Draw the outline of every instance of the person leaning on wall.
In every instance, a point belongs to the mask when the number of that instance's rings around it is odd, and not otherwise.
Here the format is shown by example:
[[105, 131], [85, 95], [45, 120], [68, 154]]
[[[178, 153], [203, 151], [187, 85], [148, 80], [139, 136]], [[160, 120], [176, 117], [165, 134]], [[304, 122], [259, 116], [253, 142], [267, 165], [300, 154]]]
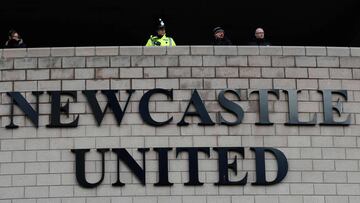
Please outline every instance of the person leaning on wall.
[[26, 48], [26, 45], [21, 37], [17, 31], [12, 29], [8, 33], [8, 40], [6, 42], [4, 47], [7, 48]]
[[255, 35], [252, 41], [249, 42], [249, 45], [266, 46], [270, 46], [271, 44], [270, 42], [265, 39], [265, 33], [263, 29], [261, 28], [257, 28], [255, 31]]
[[171, 37], [167, 37], [166, 34], [165, 24], [162, 19], [159, 19], [159, 21], [156, 27], [156, 34], [154, 37], [152, 34], [146, 44], [146, 46], [176, 46], [176, 45], [174, 41]]
[[215, 27], [213, 30], [213, 38], [212, 45], [232, 45], [232, 43], [225, 35], [225, 30], [220, 27]]

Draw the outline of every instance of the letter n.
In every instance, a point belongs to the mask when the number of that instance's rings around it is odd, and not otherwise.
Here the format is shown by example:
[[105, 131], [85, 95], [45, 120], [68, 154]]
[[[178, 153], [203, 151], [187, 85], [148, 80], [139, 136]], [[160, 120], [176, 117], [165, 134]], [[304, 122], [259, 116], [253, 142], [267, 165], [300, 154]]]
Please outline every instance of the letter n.
[[17, 105], [25, 114], [31, 121], [34, 125], [36, 127], [38, 127], [39, 113], [38, 115], [39, 105], [39, 96], [44, 92], [32, 92], [32, 94], [36, 96], [36, 110], [37, 108], [36, 112], [32, 107], [22, 95], [18, 92], [7, 92], [7, 94], [11, 99], [11, 105], [10, 120], [10, 124], [6, 126], [6, 128], [11, 129], [18, 128], [18, 125], [14, 124], [13, 120], [14, 112], [14, 105]]

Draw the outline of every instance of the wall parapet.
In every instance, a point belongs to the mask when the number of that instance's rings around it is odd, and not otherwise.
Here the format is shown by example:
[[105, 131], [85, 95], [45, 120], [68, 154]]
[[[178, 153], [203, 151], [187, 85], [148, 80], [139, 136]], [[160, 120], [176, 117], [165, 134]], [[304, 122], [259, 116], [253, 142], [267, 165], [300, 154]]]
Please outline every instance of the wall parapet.
[[0, 49], [0, 54], [1, 58], [32, 57], [49, 57], [51, 56], [55, 57], [68, 56], [93, 56], [114, 55], [112, 56], [121, 55], [258, 55], [281, 56], [360, 56], [360, 48], [356, 47], [321, 47], [299, 46], [188, 46], [166, 47], [154, 47], [132, 46], [99, 46], [97, 47], [64, 47], [42, 48], [9, 49]]

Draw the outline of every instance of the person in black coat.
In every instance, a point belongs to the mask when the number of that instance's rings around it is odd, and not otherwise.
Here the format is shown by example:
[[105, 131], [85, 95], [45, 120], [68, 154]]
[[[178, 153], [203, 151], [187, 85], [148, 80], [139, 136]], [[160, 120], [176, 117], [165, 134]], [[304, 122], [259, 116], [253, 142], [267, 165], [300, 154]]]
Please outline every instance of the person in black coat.
[[269, 46], [272, 44], [265, 39], [265, 34], [263, 29], [261, 28], [257, 28], [255, 32], [255, 37], [250, 43], [249, 41], [249, 45], [265, 46]]
[[213, 29], [214, 38], [212, 42], [212, 45], [232, 45], [232, 42], [225, 36], [225, 32], [221, 27], [217, 27]]
[[5, 48], [26, 48], [26, 44], [23, 41], [21, 37], [18, 32], [14, 30], [10, 30], [8, 35], [9, 39], [8, 40], [5, 44]]

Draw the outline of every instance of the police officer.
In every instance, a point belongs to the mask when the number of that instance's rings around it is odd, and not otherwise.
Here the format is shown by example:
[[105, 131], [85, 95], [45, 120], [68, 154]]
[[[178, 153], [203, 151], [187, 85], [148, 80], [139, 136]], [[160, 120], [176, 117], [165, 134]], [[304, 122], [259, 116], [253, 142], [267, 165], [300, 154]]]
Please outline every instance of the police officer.
[[164, 21], [163, 23], [162, 19], [159, 19], [159, 23], [157, 27], [157, 35], [155, 36], [151, 35], [150, 38], [147, 43], [146, 46], [176, 46], [175, 42], [174, 41], [171, 37], [167, 37], [166, 34]]

